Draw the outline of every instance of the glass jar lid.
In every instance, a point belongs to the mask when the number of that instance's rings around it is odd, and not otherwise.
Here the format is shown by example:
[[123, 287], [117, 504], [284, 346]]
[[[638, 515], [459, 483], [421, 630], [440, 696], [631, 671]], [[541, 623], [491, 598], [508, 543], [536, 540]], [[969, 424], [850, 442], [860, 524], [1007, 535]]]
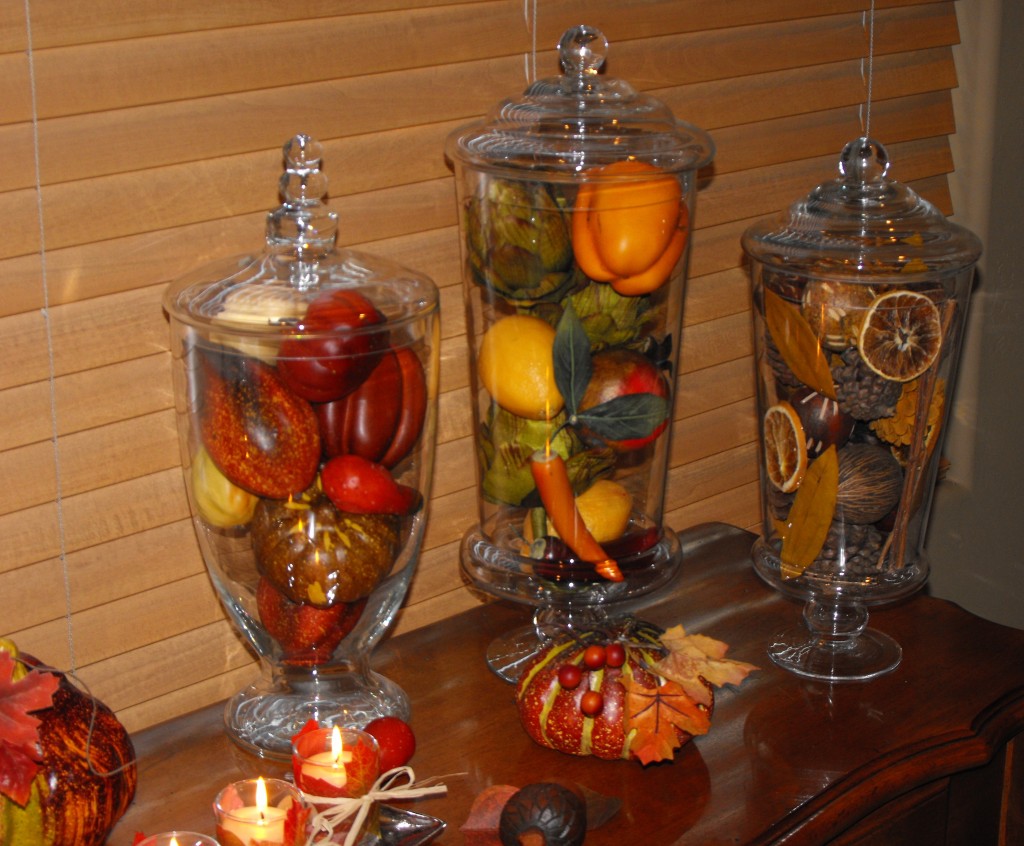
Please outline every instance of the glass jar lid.
[[573, 180], [580, 171], [631, 157], [673, 172], [696, 170], [711, 161], [715, 149], [707, 132], [676, 119], [669, 108], [657, 98], [638, 92], [623, 80], [599, 74], [608, 52], [608, 41], [600, 30], [583, 24], [565, 31], [558, 46], [563, 75], [540, 80], [530, 85], [520, 97], [501, 100], [483, 120], [457, 130], [447, 140], [447, 154], [451, 160], [479, 170], [515, 175], [523, 171], [544, 171], [546, 178]]
[[909, 188], [888, 177], [889, 157], [883, 145], [867, 136], [848, 142], [840, 155], [837, 178], [816, 187], [808, 196], [792, 205], [784, 216], [758, 222], [747, 229], [742, 238], [743, 249], [752, 259], [779, 270], [811, 276], [838, 277], [849, 279], [899, 274], [903, 280], [957, 273], [975, 264], [981, 253], [980, 240], [970, 231], [948, 221], [936, 207]]
[[396, 263], [355, 250], [337, 248], [338, 217], [324, 202], [328, 187], [326, 175], [321, 171], [322, 147], [316, 140], [300, 133], [283, 145], [285, 169], [279, 183], [282, 204], [267, 214], [265, 245], [261, 252], [231, 257], [194, 270], [171, 284], [163, 300], [169, 314], [188, 325], [199, 328], [230, 329], [231, 333], [256, 336], [301, 334], [315, 337], [320, 331], [303, 325], [302, 319], [310, 303], [334, 289], [356, 289], [379, 310], [388, 326], [415, 321], [438, 310], [438, 291], [430, 278]]

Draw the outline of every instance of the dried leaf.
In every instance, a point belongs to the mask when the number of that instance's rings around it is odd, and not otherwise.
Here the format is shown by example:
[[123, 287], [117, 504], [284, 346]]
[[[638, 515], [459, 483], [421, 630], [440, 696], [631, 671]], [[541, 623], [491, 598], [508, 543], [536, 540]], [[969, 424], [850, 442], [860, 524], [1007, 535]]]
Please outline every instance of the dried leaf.
[[667, 630], [661, 638], [663, 644], [669, 651], [668, 655], [652, 667], [655, 672], [680, 684], [689, 696], [699, 703], [710, 706], [712, 697], [702, 679], [717, 688], [727, 684], [738, 685], [757, 667], [751, 664], [726, 658], [728, 644], [700, 634], [688, 635], [681, 624]]
[[765, 317], [769, 333], [787, 366], [800, 381], [817, 392], [832, 399], [836, 399], [835, 387], [827, 357], [824, 353], [817, 337], [798, 309], [767, 289], [764, 293]]
[[799, 487], [789, 512], [781, 552], [781, 574], [783, 578], [797, 578], [814, 561], [824, 545], [833, 518], [837, 500], [839, 471], [837, 451], [833, 444], [810, 465]]
[[498, 831], [501, 812], [507, 802], [519, 788], [505, 784], [488, 786], [475, 797], [466, 821], [460, 828], [465, 846], [500, 846], [501, 842]]
[[655, 688], [645, 686], [633, 676], [623, 678], [625, 692], [625, 720], [631, 753], [643, 764], [672, 759], [675, 750], [683, 743], [676, 729], [693, 736], [706, 734], [710, 727], [710, 716], [707, 708], [702, 707], [689, 696], [681, 685], [673, 681], [667, 681]]

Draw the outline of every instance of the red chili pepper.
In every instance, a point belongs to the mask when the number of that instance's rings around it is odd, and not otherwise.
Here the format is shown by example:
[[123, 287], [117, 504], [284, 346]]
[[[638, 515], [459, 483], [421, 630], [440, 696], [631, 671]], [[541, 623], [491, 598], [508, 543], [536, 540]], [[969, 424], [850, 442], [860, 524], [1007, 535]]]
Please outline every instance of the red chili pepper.
[[576, 506], [574, 495], [564, 460], [556, 453], [537, 450], [531, 458], [531, 471], [543, 504], [554, 527], [565, 543], [583, 560], [593, 563], [598, 574], [611, 581], [623, 581], [623, 576], [615, 560], [609, 557], [587, 528]]

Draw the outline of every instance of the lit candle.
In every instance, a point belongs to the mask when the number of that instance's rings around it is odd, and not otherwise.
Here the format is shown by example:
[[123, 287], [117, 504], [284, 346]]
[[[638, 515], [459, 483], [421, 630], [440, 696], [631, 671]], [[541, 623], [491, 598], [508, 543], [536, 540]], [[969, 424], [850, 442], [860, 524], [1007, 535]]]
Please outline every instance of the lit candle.
[[170, 831], [149, 836], [136, 843], [136, 846], [218, 846], [217, 841], [212, 837], [194, 832], [186, 831]]
[[[280, 846], [284, 843], [286, 809], [269, 805], [266, 784], [262, 777], [256, 780], [253, 804], [228, 803], [218, 800], [216, 807], [218, 822], [218, 837], [229, 833], [245, 845], [255, 842], [262, 844]], [[242, 792], [235, 790], [235, 796], [240, 796]]]
[[316, 779], [326, 782], [335, 788], [344, 788], [347, 782], [348, 777], [345, 765], [352, 760], [352, 753], [343, 749], [342, 736], [338, 726], [334, 726], [331, 735], [331, 750], [315, 754], [305, 759], [301, 765], [302, 777], [310, 779]]

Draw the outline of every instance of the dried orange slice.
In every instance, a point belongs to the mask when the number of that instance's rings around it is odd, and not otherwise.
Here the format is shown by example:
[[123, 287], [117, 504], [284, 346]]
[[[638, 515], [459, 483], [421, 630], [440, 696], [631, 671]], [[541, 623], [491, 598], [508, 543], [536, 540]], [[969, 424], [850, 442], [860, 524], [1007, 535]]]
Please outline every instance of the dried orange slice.
[[893, 381], [906, 382], [916, 378], [926, 371], [937, 358], [942, 344], [942, 331], [939, 311], [933, 300], [923, 294], [907, 290], [896, 290], [881, 295], [872, 302], [864, 319], [858, 340], [858, 347], [861, 357], [875, 373]]
[[767, 409], [764, 418], [764, 449], [766, 473], [771, 483], [782, 492], [788, 493], [797, 490], [807, 470], [808, 462], [805, 432], [796, 411], [790, 403], [783, 401]]

